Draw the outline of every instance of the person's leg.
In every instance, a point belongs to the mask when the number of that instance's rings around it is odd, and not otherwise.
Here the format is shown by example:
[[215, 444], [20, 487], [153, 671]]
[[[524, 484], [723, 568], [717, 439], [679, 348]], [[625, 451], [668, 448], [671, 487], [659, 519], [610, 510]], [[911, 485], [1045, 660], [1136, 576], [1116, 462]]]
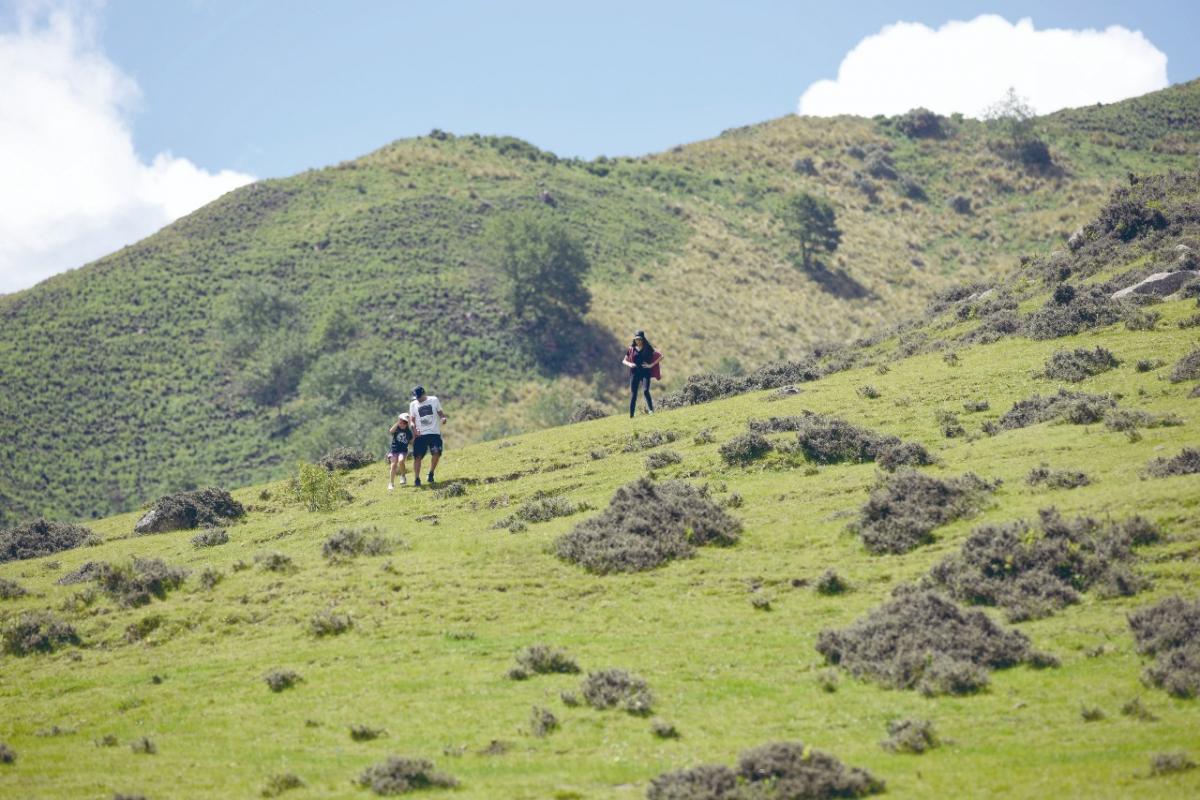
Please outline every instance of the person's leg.
[[389, 476], [388, 489], [390, 490], [394, 488], [395, 477], [397, 472], [398, 458], [397, 454], [389, 454], [390, 469]]
[[653, 400], [651, 394], [651, 378], [646, 376], [644, 387], [644, 395], [648, 407], [649, 413], [653, 414], [654, 408]]
[[[407, 453], [400, 453], [397, 457], [396, 462], [398, 466], [402, 485], [406, 483], [407, 465]], [[396, 468], [394, 465], [393, 470], [393, 474]]]
[[430, 464], [428, 478], [432, 483], [434, 479], [435, 472], [439, 462], [441, 454], [440, 451], [432, 451], [430, 457]]
[[422, 459], [421, 451], [415, 451], [413, 459], [414, 467], [414, 486], [421, 486], [421, 479], [420, 474]]
[[630, 382], [631, 394], [629, 413], [630, 419], [635, 416], [640, 380], [636, 375], [633, 375]]

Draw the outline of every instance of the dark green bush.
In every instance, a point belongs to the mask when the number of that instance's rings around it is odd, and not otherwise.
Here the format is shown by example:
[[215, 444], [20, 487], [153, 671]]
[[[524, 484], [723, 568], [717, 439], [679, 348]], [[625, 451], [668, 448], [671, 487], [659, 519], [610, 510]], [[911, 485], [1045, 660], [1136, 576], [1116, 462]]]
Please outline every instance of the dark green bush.
[[20, 524], [10, 529], [0, 530], [0, 563], [35, 558], [83, 546], [98, 545], [103, 541], [89, 529], [75, 524], [38, 519]]
[[674, 559], [692, 557], [696, 547], [708, 545], [729, 546], [737, 541], [742, 525], [713, 502], [706, 492], [680, 480], [655, 483], [646, 477], [617, 489], [608, 507], [600, 514], [585, 520], [555, 542], [555, 549], [560, 558], [580, 565], [593, 573], [635, 572], [654, 568]]
[[929, 720], [915, 719], [904, 719], [890, 721], [887, 726], [888, 738], [881, 743], [882, 747], [890, 752], [920, 754], [939, 746], [940, 742], [933, 725]]
[[375, 462], [375, 457], [370, 453], [362, 449], [347, 447], [339, 447], [332, 450], [316, 461], [317, 465], [329, 471], [348, 470], [357, 469]]
[[1158, 478], [1195, 474], [1200, 473], [1200, 449], [1185, 447], [1176, 455], [1169, 458], [1157, 457], [1148, 462], [1145, 471], [1148, 476]]
[[721, 445], [719, 449], [720, 454], [725, 463], [731, 465], [744, 466], [765, 456], [772, 448], [771, 442], [760, 433], [752, 431], [736, 435]]
[[228, 543], [229, 539], [226, 529], [220, 528], [210, 527], [190, 539], [192, 544], [197, 549], [217, 546]]
[[1108, 349], [1097, 346], [1092, 351], [1082, 347], [1071, 351], [1063, 350], [1055, 352], [1045, 364], [1042, 374], [1045, 378], [1070, 382], [1079, 382], [1087, 378], [1115, 368], [1121, 363]]
[[843, 630], [822, 630], [818, 638], [817, 649], [830, 664], [842, 667], [856, 676], [871, 678], [886, 686], [904, 689], [918, 688], [927, 693], [962, 693], [979, 690], [987, 682], [987, 670], [1007, 667], [1029, 660], [1031, 653], [1028, 639], [1019, 631], [1004, 629], [980, 611], [966, 611], [936, 592], [907, 589], [897, 593], [894, 598]]
[[15, 656], [22, 656], [34, 653], [48, 653], [66, 645], [79, 645], [81, 641], [79, 636], [72, 626], [56, 617], [47, 610], [23, 611], [17, 618], [6, 622], [2, 632], [3, 652]]
[[968, 538], [959, 553], [942, 560], [930, 573], [930, 579], [953, 597], [968, 603], [1003, 607], [1013, 622], [1048, 616], [1061, 608], [1079, 601], [1081, 593], [1094, 588], [1107, 595], [1132, 595], [1149, 585], [1131, 570], [1134, 547], [1156, 542], [1161, 536], [1157, 528], [1146, 520], [1135, 516], [1121, 522], [1101, 521], [1089, 517], [1063, 518], [1052, 508], [1042, 510], [1036, 526], [1022, 521], [1007, 524], [979, 526]]
[[459, 784], [452, 776], [437, 771], [432, 763], [426, 760], [406, 758], [393, 756], [380, 763], [370, 767], [363, 771], [357, 780], [359, 786], [366, 788], [381, 796], [392, 796], [419, 790], [437, 788], [453, 788]]
[[534, 644], [525, 648], [517, 654], [516, 659], [519, 665], [530, 674], [550, 674], [557, 673], [574, 674], [580, 672], [580, 668], [572, 657], [564, 650], [544, 644]]
[[640, 715], [648, 714], [652, 709], [654, 697], [646, 681], [638, 676], [621, 669], [609, 669], [589, 673], [581, 685], [580, 693], [584, 701], [593, 708], [600, 710], [619, 708], [631, 714]]
[[298, 683], [303, 681], [303, 678], [295, 671], [288, 669], [276, 669], [269, 672], [264, 675], [264, 679], [271, 691], [277, 693], [293, 687]]
[[986, 481], [971, 473], [956, 478], [940, 479], [912, 469], [903, 469], [878, 481], [852, 529], [857, 532], [870, 552], [877, 554], [904, 553], [932, 541], [932, 532], [935, 528], [970, 514], [976, 510], [984, 494], [994, 490], [998, 484]]
[[1200, 695], [1200, 600], [1189, 602], [1177, 596], [1171, 596], [1156, 604], [1139, 610], [1127, 618], [1140, 654], [1156, 656], [1156, 662], [1145, 671], [1145, 679], [1149, 684], [1160, 688], [1177, 697], [1192, 698]]
[[213, 486], [200, 490], [179, 492], [159, 498], [145, 515], [135, 524], [134, 533], [139, 535], [189, 529], [204, 526], [216, 526], [245, 515], [245, 509], [238, 501], [234, 500], [228, 491]]

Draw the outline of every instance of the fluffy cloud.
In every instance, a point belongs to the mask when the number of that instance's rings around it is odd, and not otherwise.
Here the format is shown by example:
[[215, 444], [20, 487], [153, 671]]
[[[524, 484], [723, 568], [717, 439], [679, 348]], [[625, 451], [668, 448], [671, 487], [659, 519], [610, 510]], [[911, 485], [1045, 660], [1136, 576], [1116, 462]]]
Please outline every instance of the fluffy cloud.
[[943, 114], [958, 112], [974, 117], [1013, 86], [1040, 113], [1099, 102], [1110, 102], [1167, 87], [1167, 57], [1140, 33], [1116, 25], [1103, 30], [1036, 29], [1029, 18], [1013, 24], [996, 15], [982, 15], [969, 22], [951, 21], [935, 30], [918, 23], [897, 22], [862, 40], [842, 59], [836, 80], [821, 80], [811, 85], [799, 100], [799, 114], [816, 116], [898, 114], [921, 105]]
[[211, 174], [185, 159], [162, 153], [145, 163], [134, 150], [128, 117], [139, 96], [138, 86], [99, 51], [92, 30], [95, 16], [84, 6], [50, 8], [30, 5], [18, 15], [14, 31], [0, 34], [0, 199], [0, 292], [18, 290], [62, 270], [73, 268], [137, 240], [232, 189], [254, 180], [252, 176], [226, 170]]

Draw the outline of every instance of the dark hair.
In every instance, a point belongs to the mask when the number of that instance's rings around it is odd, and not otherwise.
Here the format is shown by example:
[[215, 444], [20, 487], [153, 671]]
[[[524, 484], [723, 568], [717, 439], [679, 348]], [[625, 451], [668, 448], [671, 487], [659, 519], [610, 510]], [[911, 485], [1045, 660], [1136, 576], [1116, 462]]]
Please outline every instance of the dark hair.
[[651, 352], [657, 352], [650, 341], [645, 336], [644, 332], [639, 332], [640, 337], [636, 335], [631, 341], [631, 347], [635, 346], [637, 338], [641, 338], [646, 348]]

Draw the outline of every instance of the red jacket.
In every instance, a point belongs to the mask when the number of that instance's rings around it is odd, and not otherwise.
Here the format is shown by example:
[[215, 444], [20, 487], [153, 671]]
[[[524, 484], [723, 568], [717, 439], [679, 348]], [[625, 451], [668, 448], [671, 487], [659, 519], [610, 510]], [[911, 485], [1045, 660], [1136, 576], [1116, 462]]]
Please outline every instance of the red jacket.
[[[652, 351], [654, 361], [650, 367], [650, 374], [653, 379], [657, 380], [661, 380], [660, 360], [662, 355], [660, 351]], [[626, 361], [636, 364], [636, 358], [637, 352], [635, 347], [631, 346], [627, 349]], [[631, 376], [633, 373], [633, 368], [631, 368]]]

